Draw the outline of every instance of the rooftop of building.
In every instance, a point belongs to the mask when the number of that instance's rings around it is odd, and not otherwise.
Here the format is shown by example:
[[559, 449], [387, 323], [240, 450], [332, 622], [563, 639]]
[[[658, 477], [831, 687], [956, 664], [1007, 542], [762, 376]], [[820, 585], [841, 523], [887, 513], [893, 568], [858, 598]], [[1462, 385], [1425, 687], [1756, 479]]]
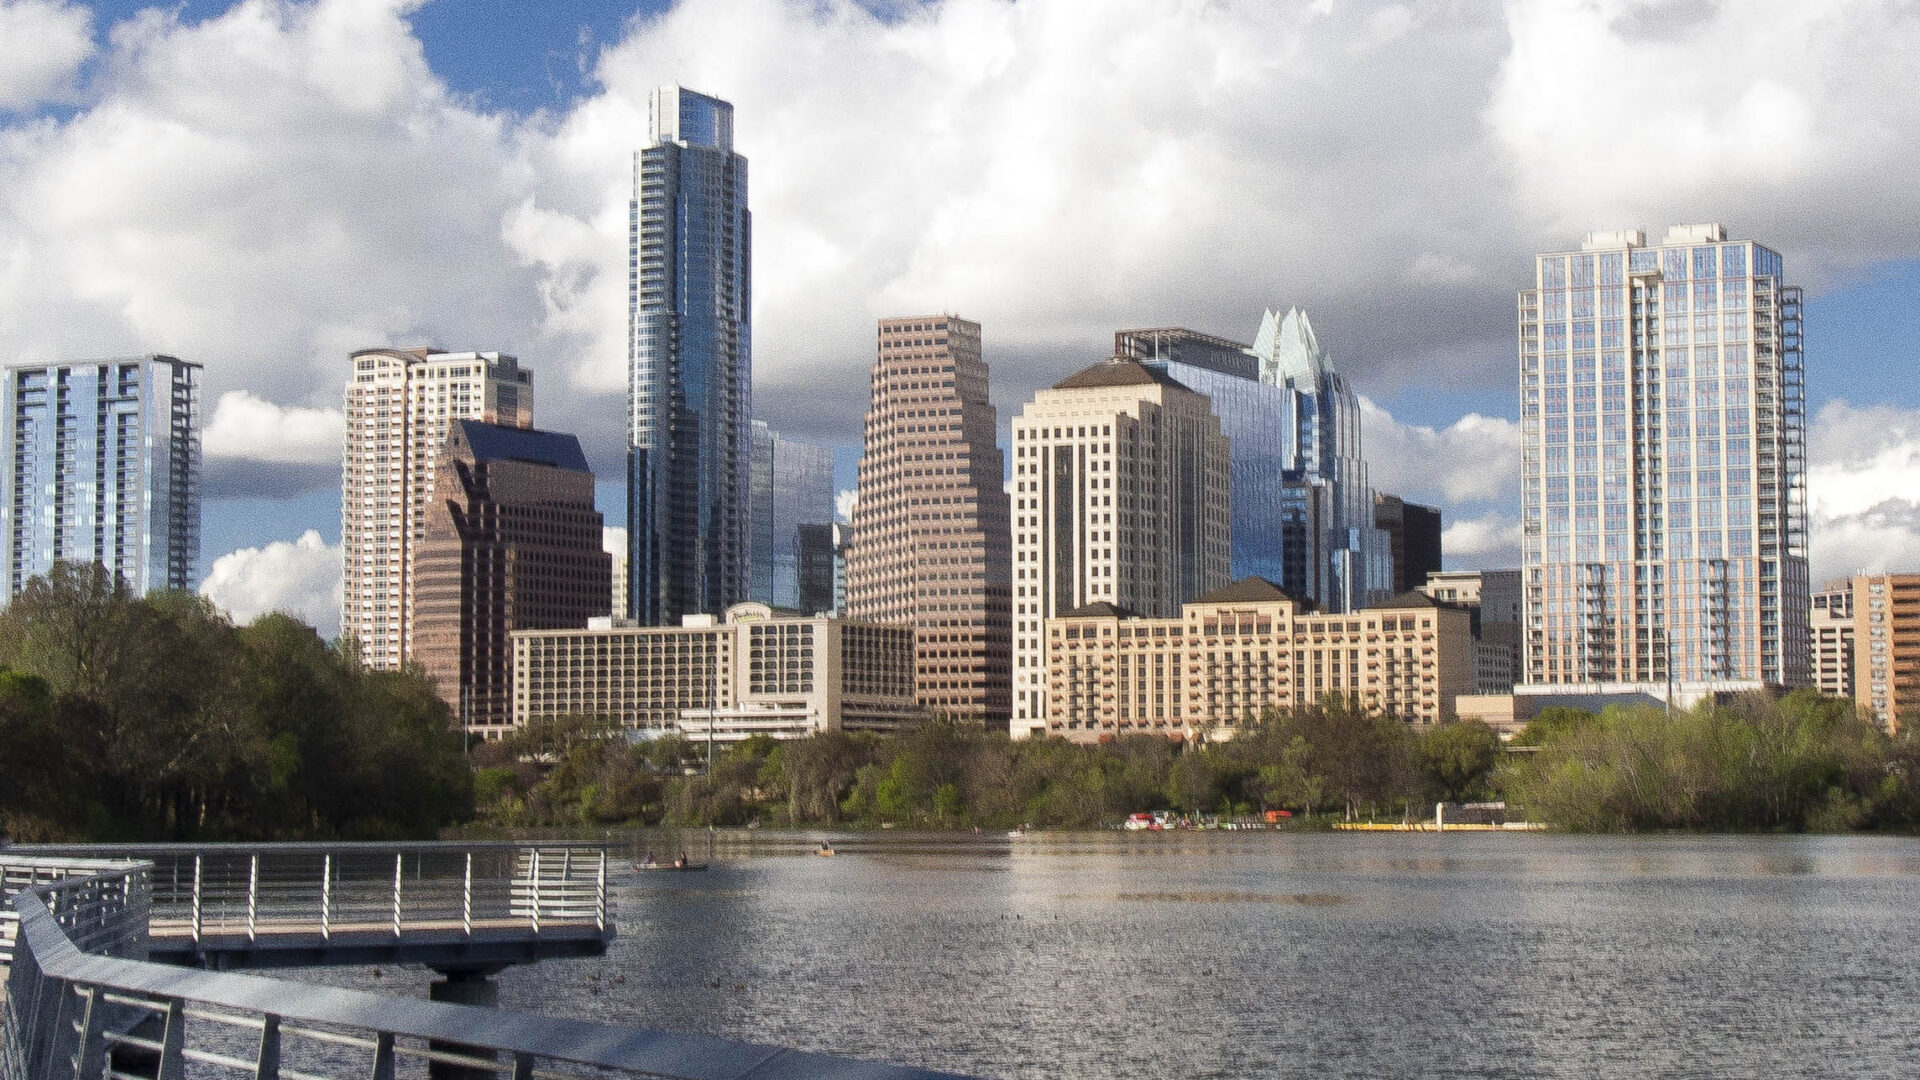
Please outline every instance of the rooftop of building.
[[1290, 601], [1303, 611], [1311, 611], [1314, 606], [1311, 600], [1295, 596], [1276, 583], [1258, 576], [1250, 576], [1238, 580], [1194, 599], [1188, 604], [1212, 604], [1261, 603], [1279, 601]]
[[1140, 618], [1139, 613], [1127, 608], [1107, 602], [1100, 601], [1074, 609], [1063, 614], [1061, 618], [1108, 618], [1131, 619]]
[[1165, 373], [1134, 360], [1120, 357], [1114, 357], [1087, 367], [1055, 384], [1053, 390], [1108, 388], [1112, 387], [1159, 385], [1185, 390], [1190, 389]]
[[576, 435], [493, 424], [475, 420], [462, 419], [452, 422], [478, 461], [519, 461], [590, 474], [591, 470]]
[[1419, 609], [1466, 610], [1460, 605], [1440, 600], [1416, 589], [1399, 594], [1381, 602], [1369, 606], [1368, 610], [1391, 609]]

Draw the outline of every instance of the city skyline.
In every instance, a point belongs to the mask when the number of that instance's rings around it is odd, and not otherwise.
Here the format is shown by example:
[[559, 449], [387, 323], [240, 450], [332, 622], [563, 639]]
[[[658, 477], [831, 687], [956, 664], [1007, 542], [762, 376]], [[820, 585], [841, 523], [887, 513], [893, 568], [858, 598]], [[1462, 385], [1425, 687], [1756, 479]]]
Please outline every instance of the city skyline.
[[[5, 164], [18, 179], [0, 217], [25, 272], [0, 279], [10, 305], [43, 314], [0, 325], [0, 344], [21, 360], [165, 351], [206, 365], [209, 591], [243, 614], [267, 604], [323, 613], [337, 525], [338, 383], [348, 351], [383, 344], [501, 349], [548, 373], [545, 424], [578, 433], [604, 479], [619, 451], [618, 274], [627, 193], [621, 163], [643, 133], [645, 91], [670, 81], [699, 87], [741, 108], [740, 149], [756, 162], [759, 414], [784, 432], [836, 445], [845, 488], [859, 414], [821, 404], [860, 394], [870, 318], [896, 310], [964, 309], [988, 327], [1000, 414], [1101, 353], [1112, 326], [1161, 324], [1229, 334], [1275, 299], [1306, 305], [1356, 369], [1375, 487], [1447, 510], [1454, 565], [1512, 564], [1517, 548], [1517, 480], [1459, 464], [1518, 451], [1517, 412], [1507, 372], [1512, 298], [1533, 253], [1590, 230], [1716, 219], [1781, 251], [1806, 287], [1815, 579], [1883, 562], [1919, 534], [1920, 393], [1898, 382], [1920, 293], [1912, 195], [1893, 180], [1910, 172], [1916, 117], [1901, 45], [1913, 30], [1865, 7], [1782, 8], [1769, 19], [1618, 4], [1434, 13], [1071, 4], [902, 6], [883, 19], [852, 8], [762, 4], [755, 31], [713, 49], [739, 13], [712, 2], [583, 11], [584, 47], [571, 24], [488, 53], [464, 47], [498, 33], [450, 29], [471, 7], [444, 0], [417, 11], [328, 3], [268, 9], [194, 3], [134, 27], [123, 5], [13, 4], [44, 62], [0, 82]], [[1218, 60], [1108, 76], [1088, 61], [1140, 40]], [[1647, 75], [1618, 103], [1569, 93], [1580, 78], [1645, 53]], [[938, 58], [971, 45], [1011, 66], [979, 95]], [[1640, 175], [1591, 162], [1625, 133], [1671, 150]], [[563, 70], [551, 101], [511, 93], [527, 69], [487, 61], [509, 51]], [[103, 167], [130, 144], [152, 150], [124, 181]], [[308, 57], [285, 71], [203, 57]], [[1445, 391], [1419, 393], [1417, 379], [1444, 370]], [[1313, 86], [1370, 88], [1352, 102]], [[413, 171], [406, 185], [390, 184], [391, 161]]]

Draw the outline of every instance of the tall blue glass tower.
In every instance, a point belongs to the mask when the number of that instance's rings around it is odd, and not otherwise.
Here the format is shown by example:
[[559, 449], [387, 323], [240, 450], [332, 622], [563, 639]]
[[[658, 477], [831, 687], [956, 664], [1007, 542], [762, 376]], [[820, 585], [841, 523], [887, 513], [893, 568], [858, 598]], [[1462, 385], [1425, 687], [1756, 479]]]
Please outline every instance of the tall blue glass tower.
[[733, 112], [729, 103], [676, 87], [662, 87], [650, 97], [650, 144], [635, 154], [629, 254], [629, 321], [628, 614], [648, 625], [673, 624], [684, 614], [720, 612], [747, 597], [749, 555], [747, 527], [751, 438], [750, 241], [746, 159], [733, 152]]
[[30, 578], [46, 574], [56, 561], [99, 564], [111, 571], [136, 593], [190, 588], [198, 551], [200, 516], [199, 365], [164, 355], [70, 363], [18, 365], [7, 369], [0, 390], [0, 529], [6, 541], [0, 556], [0, 603], [15, 597]]
[[1391, 539], [1373, 524], [1372, 493], [1362, 449], [1358, 400], [1328, 361], [1304, 312], [1292, 309], [1284, 316], [1266, 311], [1253, 347], [1180, 329], [1129, 330], [1117, 333], [1115, 353], [1142, 360], [1209, 398], [1230, 442], [1231, 576], [1261, 576], [1330, 611], [1354, 611], [1391, 595]]

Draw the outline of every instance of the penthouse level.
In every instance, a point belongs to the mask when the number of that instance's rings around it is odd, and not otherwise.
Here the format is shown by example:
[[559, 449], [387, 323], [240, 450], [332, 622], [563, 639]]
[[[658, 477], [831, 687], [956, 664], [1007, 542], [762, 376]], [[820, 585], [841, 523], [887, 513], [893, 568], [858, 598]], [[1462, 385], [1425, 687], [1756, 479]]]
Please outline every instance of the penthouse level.
[[1367, 711], [1425, 725], [1453, 718], [1455, 697], [1473, 692], [1473, 643], [1469, 612], [1416, 592], [1353, 613], [1319, 613], [1264, 578], [1246, 578], [1185, 604], [1179, 618], [1147, 619], [1106, 603], [1095, 604], [1047, 621], [1049, 734], [1091, 743], [1130, 733], [1153, 733], [1178, 738], [1231, 738], [1238, 726], [1267, 707], [1301, 708], [1334, 694]]

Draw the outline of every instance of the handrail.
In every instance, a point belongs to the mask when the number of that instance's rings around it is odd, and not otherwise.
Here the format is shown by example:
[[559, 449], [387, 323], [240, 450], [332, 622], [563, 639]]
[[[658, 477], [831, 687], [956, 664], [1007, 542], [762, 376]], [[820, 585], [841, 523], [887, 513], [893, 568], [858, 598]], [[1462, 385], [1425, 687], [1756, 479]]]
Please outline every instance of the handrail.
[[[202, 971], [84, 952], [59, 924], [47, 900], [121, 883], [127, 897], [139, 892], [144, 865], [24, 888], [12, 901], [19, 918], [19, 945], [11, 972], [0, 1049], [0, 1080], [52, 1080], [56, 1076], [97, 1076], [113, 1044], [139, 1046], [159, 1053], [158, 1077], [184, 1077], [186, 1061], [223, 1064], [267, 1077], [278, 1077], [287, 1043], [298, 1038], [370, 1050], [372, 1075], [391, 1077], [396, 1054], [523, 1079], [550, 1074], [554, 1064], [581, 1068], [561, 1076], [591, 1076], [601, 1070], [668, 1080], [937, 1080], [947, 1074], [700, 1036], [670, 1034], [577, 1020], [532, 1016], [479, 1007], [409, 999], [246, 975]], [[189, 1045], [189, 1037], [207, 1022], [258, 1032], [258, 1050], [252, 1062]], [[115, 1034], [123, 1027], [106, 1019], [112, 1010], [133, 1010], [163, 1019], [158, 1041]], [[121, 907], [122, 921], [139, 917], [138, 903]]]

